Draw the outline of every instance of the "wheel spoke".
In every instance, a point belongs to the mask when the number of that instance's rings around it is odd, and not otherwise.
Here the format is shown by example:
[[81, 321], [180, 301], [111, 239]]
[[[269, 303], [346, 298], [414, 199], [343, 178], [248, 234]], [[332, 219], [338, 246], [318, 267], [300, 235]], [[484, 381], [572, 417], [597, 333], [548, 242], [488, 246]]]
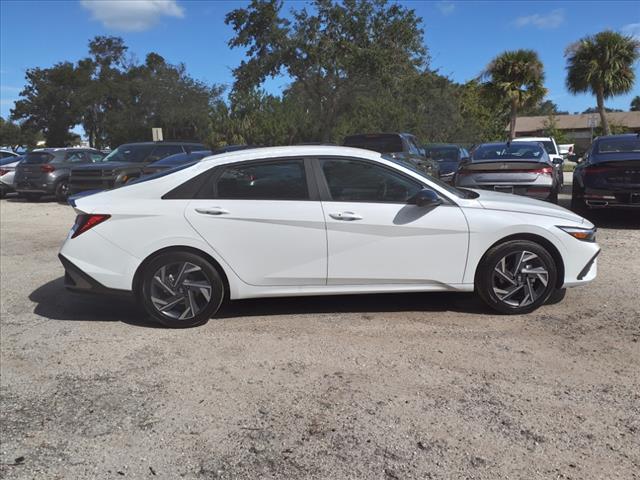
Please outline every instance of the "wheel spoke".
[[158, 310], [162, 312], [167, 310], [181, 302], [185, 300], [185, 297], [182, 295], [176, 295], [170, 299]]
[[496, 266], [495, 271], [498, 275], [499, 275], [505, 280], [512, 284], [512, 285], [516, 285], [515, 281], [512, 277], [510, 273], [505, 270], [502, 270], [497, 267]]
[[175, 295], [175, 291], [168, 286], [165, 282], [165, 278], [161, 278], [161, 276], [154, 276], [153, 280], [158, 284], [167, 292], [171, 295]]

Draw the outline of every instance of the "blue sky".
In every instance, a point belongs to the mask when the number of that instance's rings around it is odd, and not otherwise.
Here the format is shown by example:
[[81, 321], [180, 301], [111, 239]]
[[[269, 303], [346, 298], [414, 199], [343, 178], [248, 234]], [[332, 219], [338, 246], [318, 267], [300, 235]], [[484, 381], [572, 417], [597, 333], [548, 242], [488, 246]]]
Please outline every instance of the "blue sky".
[[[0, 0], [0, 114], [6, 118], [24, 83], [24, 71], [31, 67], [46, 67], [63, 60], [76, 61], [87, 54], [87, 43], [94, 35], [120, 35], [132, 52], [141, 61], [149, 51], [155, 51], [172, 63], [184, 62], [190, 75], [207, 82], [232, 85], [232, 70], [244, 57], [244, 51], [228, 49], [227, 44], [233, 32], [224, 22], [225, 13], [248, 2], [167, 0], [102, 1], [82, 0], [76, 1]], [[433, 2], [419, 1], [402, 1], [404, 5], [415, 10], [423, 20], [425, 43], [431, 54], [431, 66], [456, 81], [463, 82], [477, 76], [495, 55], [507, 49], [530, 48], [537, 50], [545, 66], [548, 95], [562, 110], [581, 111], [596, 104], [590, 95], [571, 96], [564, 87], [565, 65], [564, 50], [567, 45], [583, 36], [607, 29], [617, 30], [640, 37], [640, 2], [624, 1], [568, 2], [479, 2], [446, 0]], [[638, 77], [635, 93], [608, 100], [607, 106], [628, 109], [632, 97], [640, 93], [640, 68], [636, 66]], [[277, 93], [287, 80], [281, 77], [267, 82], [266, 89]], [[302, 7], [303, 2], [286, 2], [285, 9]]]

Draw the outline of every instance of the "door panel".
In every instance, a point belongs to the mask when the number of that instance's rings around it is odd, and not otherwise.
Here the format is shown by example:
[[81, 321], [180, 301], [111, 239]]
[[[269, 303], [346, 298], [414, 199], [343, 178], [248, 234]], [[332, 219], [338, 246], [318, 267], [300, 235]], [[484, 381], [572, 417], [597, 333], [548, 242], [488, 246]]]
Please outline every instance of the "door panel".
[[467, 222], [460, 208], [448, 203], [433, 207], [420, 207], [410, 204], [412, 199], [424, 186], [415, 179], [408, 177], [396, 170], [373, 162], [350, 159], [321, 159], [317, 171], [325, 199], [323, 206], [327, 228], [328, 252], [328, 284], [346, 284], [461, 283], [465, 268], [469, 235]]
[[[443, 205], [429, 209], [411, 205], [368, 203], [322, 202], [326, 216], [329, 258], [328, 263], [328, 284], [370, 284], [381, 283], [390, 284], [413, 283], [461, 283], [465, 268], [468, 244], [468, 227], [461, 209], [456, 206]], [[342, 220], [334, 218], [339, 213], [349, 213], [362, 219]]]
[[327, 271], [325, 223], [320, 202], [314, 201], [223, 200], [210, 199], [206, 200], [192, 200], [187, 206], [186, 217], [189, 222], [245, 283], [253, 285], [325, 285]]

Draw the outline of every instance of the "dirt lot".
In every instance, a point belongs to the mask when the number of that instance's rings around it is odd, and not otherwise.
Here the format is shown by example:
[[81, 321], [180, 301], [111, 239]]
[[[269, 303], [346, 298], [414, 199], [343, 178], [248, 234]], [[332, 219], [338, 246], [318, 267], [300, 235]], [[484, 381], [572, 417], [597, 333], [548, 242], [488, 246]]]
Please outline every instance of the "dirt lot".
[[599, 215], [600, 271], [596, 283], [569, 292], [564, 302], [525, 316], [508, 317], [492, 315], [471, 295], [423, 294], [242, 301], [226, 307], [221, 317], [196, 330], [172, 331], [147, 323], [134, 305], [117, 300], [66, 293], [56, 253], [73, 221], [72, 209], [52, 202], [30, 204], [11, 199], [1, 201], [1, 420], [0, 478], [21, 478], [230, 478], [319, 478], [429, 479], [640, 478], [640, 220], [626, 215]]

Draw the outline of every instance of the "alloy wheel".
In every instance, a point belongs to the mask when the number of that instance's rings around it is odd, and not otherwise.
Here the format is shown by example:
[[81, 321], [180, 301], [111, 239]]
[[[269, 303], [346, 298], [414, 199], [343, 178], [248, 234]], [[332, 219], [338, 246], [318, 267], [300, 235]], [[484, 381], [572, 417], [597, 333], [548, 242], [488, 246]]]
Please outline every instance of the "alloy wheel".
[[175, 320], [188, 320], [194, 317], [204, 310], [211, 300], [212, 288], [211, 282], [201, 267], [189, 262], [177, 262], [162, 266], [154, 273], [151, 284], [151, 302], [160, 314]]
[[511, 307], [517, 308], [531, 305], [543, 295], [547, 287], [549, 280], [548, 268], [542, 259], [533, 252], [522, 250], [510, 253], [501, 258], [495, 266], [492, 275], [492, 289], [498, 300]]

